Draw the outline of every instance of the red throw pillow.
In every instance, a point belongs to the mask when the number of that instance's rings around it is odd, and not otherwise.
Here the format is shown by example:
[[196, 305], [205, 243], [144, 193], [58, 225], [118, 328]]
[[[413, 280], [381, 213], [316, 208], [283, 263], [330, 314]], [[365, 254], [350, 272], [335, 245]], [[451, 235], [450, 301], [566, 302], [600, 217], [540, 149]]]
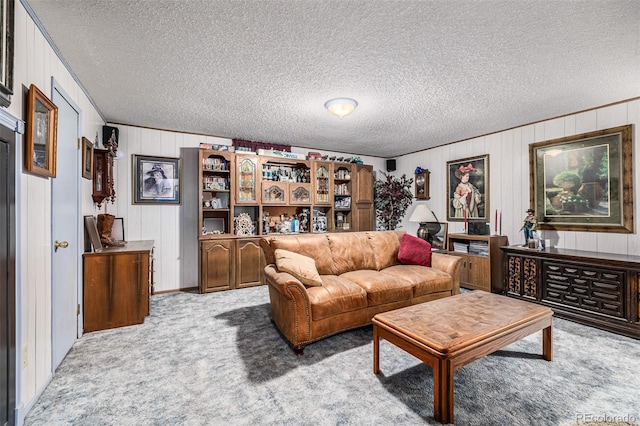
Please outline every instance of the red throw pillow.
[[424, 240], [406, 233], [402, 235], [398, 255], [398, 260], [404, 264], [412, 264], [430, 267], [431, 265], [431, 244]]

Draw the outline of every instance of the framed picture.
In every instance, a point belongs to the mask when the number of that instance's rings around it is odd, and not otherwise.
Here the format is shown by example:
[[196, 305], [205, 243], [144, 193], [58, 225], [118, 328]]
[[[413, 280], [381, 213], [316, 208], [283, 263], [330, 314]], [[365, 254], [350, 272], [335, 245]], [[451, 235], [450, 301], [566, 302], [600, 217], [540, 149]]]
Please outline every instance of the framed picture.
[[10, 106], [11, 100], [11, 96], [13, 93], [13, 79], [14, 21], [14, 0], [0, 0], [0, 68], [0, 106], [5, 107]]
[[447, 162], [447, 221], [489, 221], [489, 154]]
[[178, 158], [145, 156], [132, 154], [133, 176], [133, 204], [180, 204], [180, 159]]
[[[96, 224], [95, 217], [88, 215], [90, 216], [84, 216], [84, 222], [86, 235], [88, 236], [90, 243], [93, 248], [93, 251], [101, 251], [103, 247], [101, 243]], [[85, 245], [85, 249], [87, 249], [86, 244]]]
[[448, 229], [448, 223], [444, 222], [440, 222], [441, 227], [438, 233], [436, 233], [431, 244], [433, 249], [445, 250], [447, 249]]
[[92, 179], [93, 167], [93, 158], [94, 148], [93, 143], [86, 138], [82, 136], [82, 177], [90, 180]]
[[351, 197], [336, 197], [334, 203], [334, 208], [337, 209], [350, 209], [351, 207]]
[[203, 235], [212, 234], [221, 234], [225, 233], [225, 218], [204, 218], [203, 223], [203, 227], [202, 231]]
[[56, 149], [57, 127], [57, 115], [58, 109], [55, 104], [40, 91], [36, 86], [32, 84], [29, 89], [27, 109], [27, 123], [25, 157], [25, 167], [28, 172], [45, 177], [56, 177]]
[[534, 211], [538, 229], [627, 233], [633, 233], [633, 198], [632, 163], [633, 132], [632, 125], [622, 126], [533, 144], [529, 145], [530, 169], [530, 187], [531, 207]]

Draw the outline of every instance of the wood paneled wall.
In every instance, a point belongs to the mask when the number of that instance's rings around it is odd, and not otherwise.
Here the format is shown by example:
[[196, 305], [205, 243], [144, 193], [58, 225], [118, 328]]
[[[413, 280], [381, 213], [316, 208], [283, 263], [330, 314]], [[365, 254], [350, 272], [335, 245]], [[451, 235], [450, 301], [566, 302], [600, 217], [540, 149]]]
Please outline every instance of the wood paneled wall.
[[[412, 176], [417, 165], [431, 170], [431, 199], [426, 203], [434, 212], [440, 221], [446, 221], [446, 162], [478, 155], [490, 154], [490, 212], [492, 233], [495, 208], [502, 212], [502, 233], [508, 236], [510, 244], [523, 244], [523, 236], [519, 230], [529, 204], [529, 144], [634, 123], [634, 194], [640, 194], [640, 182], [638, 178], [640, 166], [640, 101], [639, 99], [516, 128], [403, 156], [397, 159], [398, 170], [394, 174]], [[550, 239], [554, 247], [624, 254], [636, 254], [640, 252], [640, 239], [638, 235], [640, 205], [636, 195], [634, 207], [635, 232], [631, 234], [563, 231], [542, 231], [544, 239]], [[409, 222], [408, 218], [415, 207], [415, 203], [410, 208], [402, 224], [403, 228], [414, 235], [417, 231], [418, 224]], [[449, 232], [461, 232], [463, 227], [461, 222], [450, 222]]]
[[[18, 326], [16, 342], [18, 350], [16, 363], [18, 367], [17, 378], [19, 385], [16, 404], [18, 409], [17, 420], [20, 425], [23, 416], [49, 381], [52, 374], [51, 359], [52, 348], [51, 341], [51, 180], [19, 172], [17, 178], [20, 194], [20, 201], [17, 210], [21, 217], [21, 227], [18, 231], [20, 250], [18, 254], [19, 270], [17, 297], [17, 314]], [[24, 108], [26, 101], [25, 91], [33, 83], [51, 99], [52, 77], [82, 110], [82, 135], [93, 141], [96, 133], [104, 123], [88, 98], [59, 59], [20, 1], [15, 1], [14, 84], [12, 102], [7, 111], [13, 116], [25, 121]], [[92, 214], [93, 210], [90, 197], [91, 183], [87, 180], [82, 180], [83, 205], [81, 211], [85, 214]], [[22, 356], [26, 359], [26, 367], [22, 367]]]
[[[198, 286], [197, 259], [192, 258], [198, 255], [197, 246], [197, 206], [184, 202], [180, 205], [132, 205], [132, 154], [140, 154], [153, 156], [180, 157], [184, 148], [197, 148], [200, 143], [228, 145], [232, 144], [231, 139], [182, 133], [114, 124], [109, 124], [119, 128], [120, 134], [119, 149], [123, 151], [125, 157], [115, 162], [116, 203], [106, 205], [108, 212], [124, 219], [127, 240], [142, 240], [151, 239], [155, 241], [155, 291], [162, 292]], [[382, 170], [385, 164], [382, 158], [360, 156], [366, 164], [372, 164], [375, 170]], [[185, 168], [183, 160], [182, 175], [183, 185], [191, 181], [186, 174], [196, 174], [197, 170]], [[292, 153], [306, 153], [311, 150], [292, 146]], [[345, 156], [344, 153], [317, 151], [332, 156]], [[182, 186], [183, 195], [189, 189]]]

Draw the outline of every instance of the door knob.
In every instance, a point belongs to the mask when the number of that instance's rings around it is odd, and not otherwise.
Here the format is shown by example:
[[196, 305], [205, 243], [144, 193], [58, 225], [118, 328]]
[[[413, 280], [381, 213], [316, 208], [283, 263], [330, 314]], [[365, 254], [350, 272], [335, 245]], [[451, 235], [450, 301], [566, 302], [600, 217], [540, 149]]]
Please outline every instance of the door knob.
[[67, 248], [69, 244], [65, 241], [60, 242], [57, 240], [55, 240], [54, 245], [54, 252], [57, 252], [58, 248]]

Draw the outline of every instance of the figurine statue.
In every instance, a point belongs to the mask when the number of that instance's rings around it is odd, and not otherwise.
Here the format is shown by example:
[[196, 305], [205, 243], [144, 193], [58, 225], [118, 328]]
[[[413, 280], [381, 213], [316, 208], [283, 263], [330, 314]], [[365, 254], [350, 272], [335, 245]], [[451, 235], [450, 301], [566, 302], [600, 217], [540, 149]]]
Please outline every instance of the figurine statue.
[[525, 211], [527, 214], [523, 221], [523, 224], [520, 231], [524, 231], [524, 242], [523, 246], [527, 246], [529, 239], [532, 239], [534, 235], [535, 228], [536, 230], [537, 220], [535, 216], [535, 212], [532, 208]]

